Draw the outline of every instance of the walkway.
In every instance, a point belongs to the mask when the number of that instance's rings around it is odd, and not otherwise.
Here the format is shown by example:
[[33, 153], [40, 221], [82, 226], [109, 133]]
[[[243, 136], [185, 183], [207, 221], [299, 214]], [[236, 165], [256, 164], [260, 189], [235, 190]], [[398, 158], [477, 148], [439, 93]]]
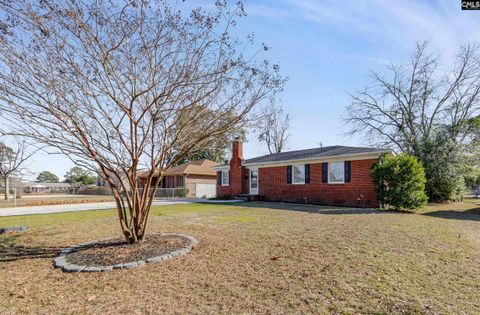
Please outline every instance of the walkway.
[[[0, 217], [5, 216], [14, 216], [38, 214], [43, 214], [67, 212], [98, 210], [112, 209], [117, 207], [115, 202], [99, 202], [97, 203], [67, 204], [63, 205], [53, 205], [22, 207], [0, 208]], [[165, 199], [163, 200], [155, 200], [153, 203], [154, 206], [161, 206], [179, 204], [204, 203], [215, 203], [236, 202], [240, 202], [237, 200], [219, 200], [197, 199]]]

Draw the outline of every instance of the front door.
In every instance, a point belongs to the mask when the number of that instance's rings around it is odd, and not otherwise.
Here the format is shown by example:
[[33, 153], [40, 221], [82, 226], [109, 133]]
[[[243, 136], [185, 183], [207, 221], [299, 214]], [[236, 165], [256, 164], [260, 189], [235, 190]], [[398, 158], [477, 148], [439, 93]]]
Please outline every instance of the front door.
[[250, 189], [249, 193], [252, 195], [257, 195], [258, 193], [258, 183], [259, 185], [258, 178], [258, 169], [250, 169]]

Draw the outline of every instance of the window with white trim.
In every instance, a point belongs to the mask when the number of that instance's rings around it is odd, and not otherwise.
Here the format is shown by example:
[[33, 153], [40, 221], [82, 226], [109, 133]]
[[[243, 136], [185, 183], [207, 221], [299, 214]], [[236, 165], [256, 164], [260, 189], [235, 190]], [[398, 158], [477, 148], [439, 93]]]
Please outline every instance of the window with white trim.
[[229, 172], [228, 170], [226, 171], [222, 171], [222, 183], [221, 181], [222, 186], [229, 186]]
[[345, 181], [345, 175], [344, 162], [331, 162], [329, 163], [328, 164], [328, 183], [344, 183]]
[[303, 164], [301, 165], [292, 165], [292, 183], [295, 184], [305, 184], [305, 165]]
[[251, 170], [250, 173], [251, 174], [250, 179], [250, 188], [258, 188], [258, 170]]

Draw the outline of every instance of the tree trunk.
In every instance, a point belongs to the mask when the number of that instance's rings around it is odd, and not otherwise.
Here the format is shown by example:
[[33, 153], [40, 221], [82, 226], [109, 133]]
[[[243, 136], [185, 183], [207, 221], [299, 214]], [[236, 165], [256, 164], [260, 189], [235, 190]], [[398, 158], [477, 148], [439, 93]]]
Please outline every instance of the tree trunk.
[[125, 228], [123, 232], [127, 243], [132, 244], [140, 243], [144, 240], [145, 236], [145, 229], [139, 224], [131, 224], [133, 225], [129, 228]]
[[5, 193], [4, 198], [7, 202], [9, 199], [9, 193], [10, 187], [9, 182], [9, 178], [7, 175], [4, 179]]
[[[142, 219], [140, 209], [138, 204], [135, 209], [130, 209], [128, 205], [126, 205], [121, 193], [117, 191], [113, 190], [112, 191], [114, 194], [115, 200], [117, 204], [117, 210], [119, 217], [120, 225], [124, 236], [127, 243], [132, 244], [140, 243], [144, 240], [146, 232], [146, 225]], [[147, 214], [149, 213], [150, 209], [148, 209]]]

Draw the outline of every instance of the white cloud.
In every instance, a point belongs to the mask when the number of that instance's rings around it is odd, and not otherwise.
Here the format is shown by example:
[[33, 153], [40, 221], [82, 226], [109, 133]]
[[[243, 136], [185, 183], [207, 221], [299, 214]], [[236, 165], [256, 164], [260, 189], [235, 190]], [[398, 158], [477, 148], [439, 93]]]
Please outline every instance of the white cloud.
[[252, 14], [274, 19], [283, 19], [287, 18], [305, 20], [361, 39], [382, 47], [403, 50], [407, 52], [411, 51], [414, 41], [430, 40], [433, 46], [448, 55], [453, 54], [461, 44], [473, 41], [480, 41], [480, 33], [476, 31], [480, 26], [480, 12], [467, 11], [461, 11], [459, 1], [444, 0], [432, 1], [408, 0], [397, 1], [385, 0], [365, 0], [349, 1], [327, 0], [283, 0], [270, 7], [265, 5], [257, 5], [247, 6], [247, 10]]

